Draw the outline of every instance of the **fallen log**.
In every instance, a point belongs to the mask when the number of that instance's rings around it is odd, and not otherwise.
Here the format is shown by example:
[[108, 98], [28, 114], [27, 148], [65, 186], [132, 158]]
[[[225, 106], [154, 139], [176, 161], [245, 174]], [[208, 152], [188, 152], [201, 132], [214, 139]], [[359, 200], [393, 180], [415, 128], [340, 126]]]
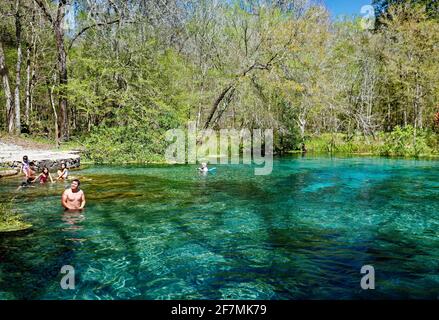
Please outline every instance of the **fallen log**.
[[5, 177], [17, 175], [20, 172], [17, 170], [0, 170], [0, 178]]

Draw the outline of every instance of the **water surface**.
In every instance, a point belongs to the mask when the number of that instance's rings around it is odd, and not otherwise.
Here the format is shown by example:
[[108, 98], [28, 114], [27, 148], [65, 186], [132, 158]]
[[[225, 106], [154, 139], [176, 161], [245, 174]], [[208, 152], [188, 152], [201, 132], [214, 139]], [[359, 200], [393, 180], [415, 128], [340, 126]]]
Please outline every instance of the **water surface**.
[[[438, 299], [439, 295], [439, 161], [355, 158], [294, 157], [275, 160], [273, 172], [268, 176], [255, 176], [253, 167], [245, 165], [215, 165], [218, 170], [205, 176], [198, 173], [195, 165], [155, 166], [88, 166], [72, 173], [81, 179], [87, 199], [86, 210], [80, 214], [63, 212], [60, 205], [60, 195], [67, 184], [60, 183], [15, 191], [20, 180], [12, 179], [0, 181], [0, 194], [16, 197], [16, 207], [35, 227], [25, 234], [0, 236], [0, 299], [382, 299], [417, 298]], [[376, 290], [362, 290], [360, 285], [362, 265], [373, 265], [376, 273]], [[60, 269], [63, 265], [72, 265], [76, 271], [76, 290], [62, 290]]]

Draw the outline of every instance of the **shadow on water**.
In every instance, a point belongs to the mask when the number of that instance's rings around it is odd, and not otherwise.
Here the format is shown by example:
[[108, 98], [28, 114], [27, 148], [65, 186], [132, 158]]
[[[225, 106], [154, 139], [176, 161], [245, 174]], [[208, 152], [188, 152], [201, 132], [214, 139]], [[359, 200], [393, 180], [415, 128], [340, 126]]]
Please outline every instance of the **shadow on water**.
[[[307, 267], [313, 268], [304, 256], [312, 254], [316, 257], [323, 255], [329, 255], [328, 246], [338, 247], [337, 232], [304, 226], [297, 228], [296, 232], [277, 226], [277, 220], [290, 214], [283, 211], [273, 203], [279, 200], [273, 193], [267, 192], [267, 187], [253, 182], [234, 181], [221, 183], [216, 181], [214, 185], [208, 186], [203, 182], [204, 188], [202, 194], [192, 195], [197, 199], [206, 199], [219, 202], [230, 197], [237, 197], [242, 200], [262, 219], [261, 228], [254, 233], [246, 234], [240, 233], [230, 234], [219, 244], [217, 239], [211, 238], [217, 230], [228, 229], [225, 222], [227, 211], [234, 208], [227, 207], [222, 211], [209, 212], [209, 228], [200, 230], [196, 225], [190, 226], [184, 218], [175, 215], [173, 220], [179, 233], [187, 235], [187, 240], [225, 258], [226, 262], [231, 268], [226, 272], [218, 271], [215, 277], [208, 282], [201, 285], [195, 282], [195, 277], [189, 278], [199, 287], [199, 291], [210, 291], [208, 295], [218, 299], [224, 298], [217, 291], [225, 284], [252, 282], [255, 276], [264, 276], [269, 286], [277, 287], [275, 295], [279, 298], [291, 298], [291, 288], [293, 283], [299, 290], [296, 294], [296, 298], [312, 297], [312, 291], [320, 285], [325, 275], [319, 277], [312, 273]], [[288, 177], [288, 182], [294, 186], [302, 184], [303, 178], [300, 174]], [[255, 250], [258, 246], [262, 248], [263, 257], [256, 257], [250, 252], [255, 252], [259, 254], [262, 250]], [[236, 247], [236, 239], [248, 243], [241, 247]], [[200, 200], [197, 205], [204, 205], [204, 201]], [[282, 254], [274, 253], [282, 249]], [[345, 265], [349, 265], [351, 261], [345, 261]], [[244, 221], [250, 225], [253, 221]], [[290, 279], [290, 283], [285, 283], [286, 279]], [[297, 283], [296, 279], [301, 279], [301, 283]], [[289, 196], [281, 195], [283, 199]], [[340, 285], [341, 279], [336, 279]], [[270, 206], [276, 207], [271, 210]]]
[[[66, 264], [66, 261], [72, 261], [75, 256], [75, 251], [70, 244], [60, 239], [55, 243], [52, 243], [50, 249], [46, 247], [44, 250], [36, 250], [35, 235], [38, 231], [29, 231], [26, 235], [14, 236], [8, 236], [0, 235], [0, 259], [2, 266], [2, 275], [0, 285], [0, 291], [7, 292], [13, 295], [14, 299], [39, 299], [45, 295], [50, 289], [59, 285], [61, 279], [60, 272], [62, 266]], [[27, 253], [22, 252], [19, 248], [29, 248]], [[16, 247], [17, 242], [20, 246]]]

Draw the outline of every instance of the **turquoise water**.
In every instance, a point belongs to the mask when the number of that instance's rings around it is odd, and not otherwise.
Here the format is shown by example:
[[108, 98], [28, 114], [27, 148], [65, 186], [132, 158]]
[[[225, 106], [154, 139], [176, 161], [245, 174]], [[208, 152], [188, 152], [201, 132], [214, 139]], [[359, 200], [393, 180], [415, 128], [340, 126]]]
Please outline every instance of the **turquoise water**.
[[[0, 299], [347, 299], [416, 298], [439, 299], [439, 162], [374, 158], [291, 158], [275, 159], [273, 173], [268, 176], [254, 176], [254, 168], [244, 165], [215, 165], [218, 171], [204, 176], [196, 172], [196, 165], [160, 166], [89, 166], [73, 173], [81, 179], [87, 199], [86, 210], [80, 214], [62, 212], [59, 196], [66, 185], [61, 183], [15, 191], [20, 180], [0, 180], [0, 194], [15, 195], [17, 209], [35, 226], [25, 234], [0, 235]], [[61, 290], [62, 265], [72, 265], [76, 272], [76, 289]], [[375, 270], [375, 290], [361, 290], [362, 265], [372, 265]]]

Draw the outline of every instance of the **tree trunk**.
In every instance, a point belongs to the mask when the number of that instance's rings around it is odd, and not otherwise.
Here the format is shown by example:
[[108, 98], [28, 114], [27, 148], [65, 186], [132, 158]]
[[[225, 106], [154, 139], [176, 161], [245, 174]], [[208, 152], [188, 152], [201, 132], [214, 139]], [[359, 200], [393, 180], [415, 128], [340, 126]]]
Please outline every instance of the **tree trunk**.
[[68, 82], [67, 65], [67, 55], [64, 44], [64, 35], [61, 22], [54, 26], [55, 30], [57, 51], [58, 53], [58, 67], [60, 88], [59, 91], [59, 103], [61, 114], [61, 137], [62, 141], [67, 141], [69, 138], [69, 124], [67, 104], [66, 87]]
[[20, 0], [16, 0], [15, 24], [16, 30], [17, 52], [16, 74], [15, 91], [15, 131], [17, 135], [21, 133], [20, 102], [20, 86], [21, 78], [20, 74], [21, 70], [22, 52], [21, 37], [21, 27], [20, 4]]
[[25, 122], [29, 129], [30, 119], [30, 115], [31, 95], [31, 84], [32, 80], [31, 65], [31, 48], [32, 47], [28, 46], [26, 56], [26, 78], [25, 99]]
[[49, 93], [49, 96], [51, 105], [54, 115], [55, 136], [55, 141], [57, 149], [59, 146], [59, 132], [58, 119], [58, 115], [56, 109], [56, 108], [53, 97], [53, 89], [54, 89], [53, 85], [48, 89]]
[[219, 96], [215, 101], [209, 113], [208, 117], [204, 126], [204, 130], [208, 128], [217, 109], [219, 105], [229, 91], [233, 88], [233, 84], [232, 84], [230, 85], [229, 85], [225, 88], [223, 90]]
[[36, 52], [36, 37], [34, 28], [35, 20], [35, 2], [33, 2], [32, 16], [31, 21], [31, 38], [27, 46], [26, 57], [26, 77], [25, 100], [25, 122], [29, 131], [30, 121], [30, 113], [32, 109], [32, 88], [34, 76], [34, 70], [32, 62], [32, 53], [35, 58]]
[[8, 74], [8, 70], [6, 65], [6, 61], [2, 43], [0, 40], [0, 74], [2, 78], [6, 101], [6, 121], [8, 125], [8, 132], [12, 135], [14, 127], [13, 118], [13, 98], [10, 87]]
[[299, 117], [298, 122], [299, 128], [300, 130], [301, 142], [304, 142], [305, 138], [305, 135], [306, 121], [305, 117], [302, 113]]
[[57, 52], [57, 60], [59, 83], [59, 103], [61, 114], [61, 137], [63, 141], [67, 141], [69, 138], [69, 124], [67, 104], [66, 87], [68, 82], [67, 63], [67, 52], [65, 48], [64, 41], [63, 19], [65, 14], [65, 10], [68, 0], [59, 0], [58, 2], [57, 13], [55, 19], [52, 15], [46, 5], [42, 0], [34, 0], [41, 9], [43, 13], [52, 26], [54, 33]]

